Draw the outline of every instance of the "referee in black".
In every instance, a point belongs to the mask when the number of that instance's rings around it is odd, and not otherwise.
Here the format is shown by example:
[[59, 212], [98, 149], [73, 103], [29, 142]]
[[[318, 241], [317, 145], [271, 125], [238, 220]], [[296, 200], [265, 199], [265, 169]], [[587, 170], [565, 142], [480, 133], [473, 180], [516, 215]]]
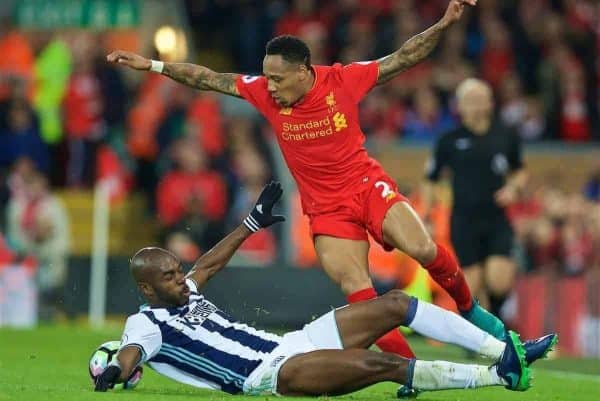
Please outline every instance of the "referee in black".
[[450, 171], [453, 200], [451, 219], [451, 241], [474, 297], [478, 299], [482, 306], [498, 316], [503, 302], [512, 290], [517, 266], [511, 259], [511, 251], [513, 247], [513, 231], [505, 213], [505, 208], [517, 200], [527, 181], [527, 173], [523, 165], [521, 146], [518, 136], [495, 119], [492, 90], [488, 84], [480, 80], [471, 78], [462, 82], [455, 92], [461, 124], [458, 128], [442, 136], [437, 140], [433, 154], [428, 163], [423, 194], [425, 206], [424, 220], [428, 222], [428, 215], [435, 198], [435, 186], [444, 170]]

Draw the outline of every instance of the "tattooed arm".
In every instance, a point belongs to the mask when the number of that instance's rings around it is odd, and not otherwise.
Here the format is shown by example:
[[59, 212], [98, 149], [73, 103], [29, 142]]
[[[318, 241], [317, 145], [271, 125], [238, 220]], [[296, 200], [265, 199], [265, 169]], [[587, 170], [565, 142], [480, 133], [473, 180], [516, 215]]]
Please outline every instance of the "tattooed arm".
[[442, 34], [448, 26], [457, 21], [462, 15], [465, 3], [474, 6], [478, 0], [451, 0], [445, 14], [442, 19], [425, 31], [411, 38], [402, 45], [402, 47], [395, 52], [378, 60], [379, 72], [377, 84], [382, 84], [392, 79], [402, 72], [417, 64], [428, 56], [438, 43]]
[[[178, 82], [191, 87], [202, 90], [211, 90], [233, 96], [240, 97], [235, 83], [239, 74], [225, 73], [218, 73], [204, 66], [185, 63], [173, 63], [165, 62], [162, 74]], [[107, 61], [124, 65], [137, 70], [142, 70], [149, 71], [152, 64], [150, 60], [134, 53], [118, 50], [107, 55]]]
[[210, 90], [238, 97], [240, 96], [235, 83], [239, 74], [229, 73], [220, 73], [213, 71], [208, 68], [203, 66], [185, 63], [165, 63], [162, 74], [167, 76], [176, 81], [194, 88], [204, 90]]

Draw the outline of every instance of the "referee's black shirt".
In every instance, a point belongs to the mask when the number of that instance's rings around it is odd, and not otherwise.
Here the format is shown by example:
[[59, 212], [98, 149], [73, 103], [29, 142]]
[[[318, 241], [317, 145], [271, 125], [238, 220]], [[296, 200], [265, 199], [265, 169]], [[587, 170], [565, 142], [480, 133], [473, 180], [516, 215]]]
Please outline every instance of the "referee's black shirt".
[[519, 169], [523, 166], [520, 140], [515, 133], [498, 122], [494, 121], [485, 135], [476, 135], [463, 126], [445, 134], [437, 140], [433, 156], [428, 163], [426, 174], [429, 181], [438, 181], [443, 168], [447, 168], [452, 172], [453, 213], [476, 215], [492, 215], [503, 213], [502, 208], [495, 203], [494, 193], [504, 185], [507, 177], [512, 171]]

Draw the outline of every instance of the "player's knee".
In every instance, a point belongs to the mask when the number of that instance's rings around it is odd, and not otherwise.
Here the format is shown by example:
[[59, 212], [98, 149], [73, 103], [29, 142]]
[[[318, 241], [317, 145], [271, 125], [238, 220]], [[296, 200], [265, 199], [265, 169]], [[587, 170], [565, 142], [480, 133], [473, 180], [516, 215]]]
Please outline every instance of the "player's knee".
[[398, 289], [395, 289], [390, 291], [380, 298], [384, 300], [388, 315], [394, 317], [400, 322], [404, 321], [408, 310], [410, 301], [410, 297], [402, 291]]
[[323, 394], [323, 390], [310, 381], [313, 381], [311, 375], [302, 374], [306, 371], [302, 363], [298, 363], [298, 361], [294, 361], [290, 363], [288, 360], [281, 368], [278, 373], [277, 382], [277, 393], [284, 396], [317, 396]]
[[420, 239], [414, 240], [408, 245], [404, 251], [410, 256], [416, 260], [423, 265], [427, 265], [434, 261], [437, 255], [437, 247], [434, 241], [429, 237]]
[[293, 366], [286, 366], [285, 363], [280, 370], [278, 374], [277, 381], [277, 392], [282, 395], [290, 394], [294, 392], [294, 385], [293, 381], [297, 374]]

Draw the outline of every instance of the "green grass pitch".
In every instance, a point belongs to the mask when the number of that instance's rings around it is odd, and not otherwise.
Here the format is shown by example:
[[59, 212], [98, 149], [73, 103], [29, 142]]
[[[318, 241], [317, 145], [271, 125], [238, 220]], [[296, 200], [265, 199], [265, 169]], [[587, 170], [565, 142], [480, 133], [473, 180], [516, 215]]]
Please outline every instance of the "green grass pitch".
[[[87, 369], [88, 358], [94, 348], [102, 342], [120, 339], [120, 327], [114, 326], [101, 330], [93, 330], [81, 325], [46, 326], [33, 330], [0, 329], [0, 401], [26, 401], [137, 400], [149, 401], [210, 400], [237, 400], [242, 401], [264, 399], [269, 397], [231, 396], [224, 393], [200, 390], [171, 381], [158, 375], [147, 367], [140, 385], [135, 390], [104, 393], [94, 393]], [[522, 393], [510, 392], [500, 388], [448, 391], [420, 394], [418, 401], [442, 400], [454, 401], [600, 401], [600, 360], [570, 359], [557, 359], [538, 362], [534, 367], [534, 385], [529, 391]], [[463, 352], [452, 346], [435, 347], [414, 336], [409, 340], [414, 346], [418, 355], [423, 359], [444, 359], [457, 361], [465, 357]], [[354, 394], [335, 398], [359, 401], [395, 400], [396, 384], [383, 383]]]

